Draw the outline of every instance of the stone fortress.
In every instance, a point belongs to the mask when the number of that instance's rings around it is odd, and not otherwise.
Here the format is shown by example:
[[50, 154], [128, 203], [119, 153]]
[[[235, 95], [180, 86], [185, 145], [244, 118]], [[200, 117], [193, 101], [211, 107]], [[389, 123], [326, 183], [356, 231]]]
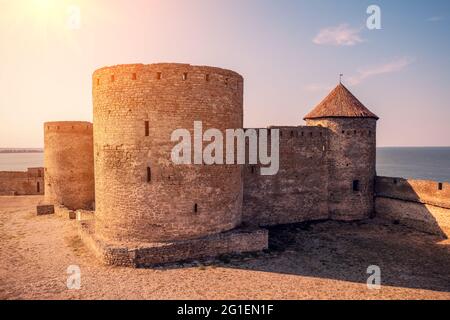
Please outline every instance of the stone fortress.
[[[268, 247], [268, 226], [326, 219], [352, 221], [377, 216], [409, 225], [425, 231], [445, 235], [449, 225], [450, 203], [450, 183], [419, 182], [420, 188], [409, 187], [408, 180], [394, 178], [377, 178], [375, 169], [376, 153], [376, 124], [378, 117], [364, 106], [344, 85], [340, 84], [317, 106], [305, 116], [306, 126], [270, 127], [280, 129], [280, 166], [277, 175], [267, 176], [259, 174], [260, 164], [232, 165], [175, 165], [169, 156], [175, 143], [170, 140], [172, 131], [179, 128], [193, 129], [193, 121], [202, 121], [205, 128], [230, 129], [243, 128], [243, 77], [236, 72], [213, 67], [168, 63], [146, 65], [140, 64], [119, 65], [95, 70], [92, 79], [94, 124], [83, 122], [49, 122], [44, 124], [45, 140], [45, 203], [74, 210], [93, 210], [92, 217], [79, 222], [80, 237], [104, 263], [118, 265], [141, 266], [221, 255], [262, 250]], [[396, 201], [408, 204], [410, 210], [400, 211]], [[375, 193], [377, 179], [387, 186]], [[383, 199], [377, 211], [377, 192]]]

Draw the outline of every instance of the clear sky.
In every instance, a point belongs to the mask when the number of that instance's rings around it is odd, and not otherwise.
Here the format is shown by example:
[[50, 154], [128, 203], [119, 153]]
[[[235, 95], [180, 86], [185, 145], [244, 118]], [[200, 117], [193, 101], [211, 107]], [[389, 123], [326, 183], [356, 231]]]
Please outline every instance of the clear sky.
[[[311, 109], [337, 84], [339, 72], [344, 74], [343, 83], [372, 111], [380, 117], [378, 124], [378, 146], [450, 146], [450, 1], [400, 1], [342, 1], [188, 0], [66, 0], [0, 0], [0, 120], [0, 147], [43, 147], [43, 122], [59, 120], [92, 120], [91, 75], [95, 69], [107, 65], [131, 63], [177, 62], [223, 67], [237, 71], [245, 77], [245, 127], [263, 127], [269, 125], [304, 125], [302, 118]], [[381, 30], [370, 30], [366, 27], [367, 7], [376, 3], [381, 9]]]

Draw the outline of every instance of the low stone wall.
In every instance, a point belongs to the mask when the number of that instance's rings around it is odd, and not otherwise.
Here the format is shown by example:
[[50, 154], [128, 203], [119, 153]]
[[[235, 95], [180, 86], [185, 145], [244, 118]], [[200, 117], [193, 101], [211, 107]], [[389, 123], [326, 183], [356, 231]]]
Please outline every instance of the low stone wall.
[[389, 177], [376, 177], [376, 186], [375, 191], [377, 196], [398, 199], [432, 205], [450, 209], [450, 183], [444, 182], [439, 182], [424, 180], [418, 180]]
[[44, 168], [28, 168], [27, 171], [0, 171], [0, 195], [39, 195], [44, 194]]
[[438, 235], [445, 238], [450, 237], [450, 184], [431, 181], [419, 180], [412, 180], [390, 177], [377, 177], [376, 182], [376, 190], [375, 207], [376, 217], [405, 225], [418, 230]]
[[103, 240], [95, 235], [95, 220], [85, 220], [79, 222], [79, 235], [84, 243], [104, 264], [134, 267], [152, 266], [161, 264], [213, 257], [225, 254], [250, 252], [263, 250], [268, 248], [268, 231], [265, 229], [254, 228], [244, 229], [237, 229], [201, 238], [190, 240], [159, 243], [127, 243], [123, 244], [107, 243]]

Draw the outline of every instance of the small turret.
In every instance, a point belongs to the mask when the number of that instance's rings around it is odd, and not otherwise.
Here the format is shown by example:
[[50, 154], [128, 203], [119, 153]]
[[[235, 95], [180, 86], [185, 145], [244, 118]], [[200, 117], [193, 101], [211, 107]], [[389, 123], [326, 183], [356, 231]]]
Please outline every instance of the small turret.
[[328, 193], [330, 218], [338, 220], [355, 220], [370, 217], [373, 212], [373, 205], [376, 151], [376, 122], [379, 118], [363, 105], [345, 86], [339, 83], [322, 102], [317, 105], [313, 110], [304, 117], [308, 126], [321, 126], [329, 129], [329, 148], [328, 152], [329, 174]]

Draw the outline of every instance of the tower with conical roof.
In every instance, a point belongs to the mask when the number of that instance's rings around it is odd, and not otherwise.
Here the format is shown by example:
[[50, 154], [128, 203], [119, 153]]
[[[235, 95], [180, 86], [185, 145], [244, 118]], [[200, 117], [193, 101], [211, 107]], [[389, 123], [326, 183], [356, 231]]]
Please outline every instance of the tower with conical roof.
[[374, 191], [376, 148], [376, 124], [378, 117], [363, 105], [343, 84], [339, 83], [329, 94], [326, 98], [304, 117], [308, 126], [321, 126], [329, 129], [328, 161], [329, 179], [328, 186], [329, 210], [330, 218], [337, 220], [352, 220], [366, 218], [372, 215], [374, 207]]

